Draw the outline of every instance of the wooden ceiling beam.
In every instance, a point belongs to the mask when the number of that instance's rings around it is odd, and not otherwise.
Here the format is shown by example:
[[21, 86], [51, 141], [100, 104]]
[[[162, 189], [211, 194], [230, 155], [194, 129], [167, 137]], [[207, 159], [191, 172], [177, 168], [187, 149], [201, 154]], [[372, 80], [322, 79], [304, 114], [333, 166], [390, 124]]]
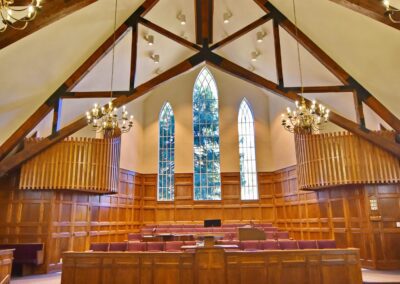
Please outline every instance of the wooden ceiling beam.
[[[97, 1], [95, 0], [75, 0], [71, 1], [59, 0], [52, 0], [50, 1], [45, 1], [42, 8], [37, 15], [34, 21], [30, 22], [24, 30], [13, 30], [12, 28], [8, 28], [5, 32], [1, 33], [0, 38], [0, 49], [1, 49], [31, 34], [56, 21], [70, 14]], [[23, 4], [28, 1], [19, 0], [19, 4]]]
[[359, 13], [392, 27], [400, 30], [400, 23], [393, 23], [385, 14], [387, 8], [383, 5], [383, 1], [379, 1], [375, 0], [376, 1], [366, 0], [329, 0], [331, 1]]
[[273, 21], [274, 45], [275, 57], [276, 64], [276, 67], [278, 83], [279, 86], [282, 87], [284, 86], [283, 70], [282, 63], [281, 47], [280, 43], [280, 39], [279, 24], [278, 22], [275, 18]]
[[195, 12], [196, 34], [196, 43], [201, 45], [204, 47], [208, 47], [213, 41], [213, 18], [214, 0], [195, 0]]
[[303, 87], [287, 87], [281, 88], [286, 92], [291, 92], [302, 93], [300, 92], [307, 93], [327, 93], [348, 92], [353, 92], [354, 88], [350, 86], [338, 85], [340, 86], [306, 86], [302, 88]]
[[254, 0], [257, 4], [265, 6], [273, 15], [274, 19], [278, 20], [281, 27], [283, 28], [293, 37], [329, 70], [345, 85], [354, 88], [364, 103], [365, 103], [373, 110], [387, 123], [398, 133], [400, 133], [400, 120], [382, 104], [366, 89], [331, 58], [298, 28], [296, 31], [296, 26], [291, 22], [277, 9], [267, 0]]
[[272, 16], [269, 14], [267, 14], [234, 33], [215, 44], [210, 47], [210, 50], [214, 50], [220, 48], [237, 39], [251, 31], [260, 26], [264, 24], [272, 19]]
[[[21, 151], [11, 156], [7, 157], [0, 162], [0, 176], [4, 175], [11, 170], [14, 169], [23, 163], [45, 150], [56, 143], [85, 127], [87, 124], [86, 118], [84, 116], [79, 119], [42, 140], [39, 142], [28, 145]], [[127, 95], [123, 95], [113, 100], [113, 105], [116, 107], [120, 107], [142, 96], [161, 84], [181, 74], [190, 70], [205, 60], [201, 53], [198, 53], [180, 63], [145, 83], [139, 86], [128, 94]]]
[[[109, 91], [93, 91], [91, 92], [69, 92], [62, 95], [61, 96], [62, 99], [72, 99], [91, 98], [110, 98], [111, 94], [111, 92]], [[130, 93], [129, 91], [113, 91], [112, 94], [114, 99], [115, 98], [124, 95], [126, 95]]]
[[[0, 160], [2, 160], [17, 146], [19, 142], [25, 138], [28, 133], [34, 129], [38, 124], [54, 107], [55, 103], [60, 97], [67, 96], [67, 92], [89, 71], [107, 51], [113, 44], [114, 40], [114, 34], [112, 34], [67, 80], [29, 117], [0, 147]], [[140, 16], [144, 15], [160, 0], [146, 0], [115, 32], [115, 38], [118, 38], [124, 34], [130, 25], [137, 26], [137, 22]]]
[[200, 51], [201, 48], [197, 45], [163, 28], [155, 24], [144, 18], [140, 18], [139, 23], [152, 30], [182, 45], [192, 50], [196, 51]]
[[[296, 93], [292, 92], [286, 92], [280, 89], [280, 88], [277, 84], [266, 79], [216, 54], [212, 54], [210, 57], [209, 55], [206, 61], [218, 69], [238, 78], [242, 79], [257, 86], [270, 91], [292, 101], [300, 100], [300, 96]], [[370, 131], [366, 128], [360, 127], [360, 125], [333, 112], [330, 112], [330, 121], [346, 130], [367, 140], [377, 146], [391, 153], [400, 159], [400, 145], [394, 141]], [[308, 103], [311, 103], [307, 100]]]

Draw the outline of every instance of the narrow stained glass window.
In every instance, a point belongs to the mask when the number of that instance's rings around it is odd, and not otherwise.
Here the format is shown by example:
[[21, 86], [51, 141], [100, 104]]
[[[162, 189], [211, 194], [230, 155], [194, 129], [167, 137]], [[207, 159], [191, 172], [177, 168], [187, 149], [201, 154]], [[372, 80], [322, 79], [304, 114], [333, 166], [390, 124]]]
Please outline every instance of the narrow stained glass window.
[[203, 68], [196, 80], [193, 93], [193, 121], [194, 143], [194, 200], [221, 200], [220, 157], [219, 134], [218, 93], [216, 83], [211, 73], [207, 68]]
[[175, 140], [175, 125], [174, 114], [171, 106], [168, 102], [165, 103], [160, 112], [159, 121], [159, 156], [158, 179], [158, 191], [157, 200], [162, 201], [169, 201], [174, 199], [174, 162]]
[[258, 199], [257, 173], [256, 166], [255, 141], [254, 128], [254, 121], [253, 114], [246, 99], [243, 99], [240, 105], [238, 117], [239, 148], [240, 162], [241, 197], [242, 200], [254, 200]]

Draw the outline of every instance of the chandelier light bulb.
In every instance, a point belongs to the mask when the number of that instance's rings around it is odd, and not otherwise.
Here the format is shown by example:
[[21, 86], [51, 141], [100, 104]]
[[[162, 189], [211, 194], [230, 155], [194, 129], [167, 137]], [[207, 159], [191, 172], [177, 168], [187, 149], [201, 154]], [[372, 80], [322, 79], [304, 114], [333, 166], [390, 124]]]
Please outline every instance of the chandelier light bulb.
[[383, 3], [387, 10], [390, 6], [390, 0], [384, 0]]

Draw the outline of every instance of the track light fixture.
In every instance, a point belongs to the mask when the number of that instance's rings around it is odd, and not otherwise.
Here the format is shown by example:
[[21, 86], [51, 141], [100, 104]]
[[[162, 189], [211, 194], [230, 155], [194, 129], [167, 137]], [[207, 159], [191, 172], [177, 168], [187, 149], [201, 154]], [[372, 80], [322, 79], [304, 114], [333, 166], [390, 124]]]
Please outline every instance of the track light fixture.
[[259, 33], [258, 31], [256, 35], [257, 39], [258, 44], [259, 43], [263, 42], [264, 37], [268, 34], [264, 31], [259, 31]]
[[183, 15], [181, 11], [180, 11], [177, 16], [177, 18], [180, 22], [181, 25], [186, 25], [186, 17], [184, 13]]
[[154, 36], [152, 35], [147, 35], [146, 34], [145, 39], [150, 47], [151, 46], [154, 44]]
[[261, 53], [257, 50], [256, 50], [252, 52], [251, 55], [251, 61], [255, 62], [260, 55]]
[[[400, 9], [397, 9], [391, 6], [390, 5], [390, 0], [383, 0], [383, 5], [385, 6], [386, 10], [385, 15], [394, 23], [400, 23]], [[395, 16], [396, 14], [396, 19], [394, 18]]]
[[224, 13], [223, 16], [223, 21], [226, 25], [227, 24], [230, 22], [230, 18], [234, 15], [229, 11], [228, 11]]
[[152, 53], [151, 58], [155, 64], [158, 64], [160, 60], [160, 55], [158, 54], [153, 54]]

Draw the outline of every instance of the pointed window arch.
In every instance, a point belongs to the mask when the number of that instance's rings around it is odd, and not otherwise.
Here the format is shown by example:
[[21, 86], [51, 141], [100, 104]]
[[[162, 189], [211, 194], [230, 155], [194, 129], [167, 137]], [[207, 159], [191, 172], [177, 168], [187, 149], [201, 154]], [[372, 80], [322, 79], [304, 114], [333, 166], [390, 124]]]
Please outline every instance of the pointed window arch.
[[193, 97], [193, 122], [194, 144], [194, 200], [221, 200], [221, 195], [220, 159], [219, 134], [219, 119], [218, 96], [217, 85], [210, 71], [205, 67], [200, 72], [194, 84]]
[[254, 117], [248, 102], [245, 97], [241, 103], [239, 108], [238, 119], [239, 148], [240, 166], [241, 194], [241, 200], [254, 200], [258, 199], [257, 171], [256, 168], [255, 140], [254, 127]]
[[174, 162], [175, 152], [175, 122], [173, 110], [170, 104], [166, 102], [161, 109], [159, 117], [159, 155], [158, 178], [158, 189], [157, 200], [162, 201], [167, 201], [174, 200], [174, 172], [175, 166]]

